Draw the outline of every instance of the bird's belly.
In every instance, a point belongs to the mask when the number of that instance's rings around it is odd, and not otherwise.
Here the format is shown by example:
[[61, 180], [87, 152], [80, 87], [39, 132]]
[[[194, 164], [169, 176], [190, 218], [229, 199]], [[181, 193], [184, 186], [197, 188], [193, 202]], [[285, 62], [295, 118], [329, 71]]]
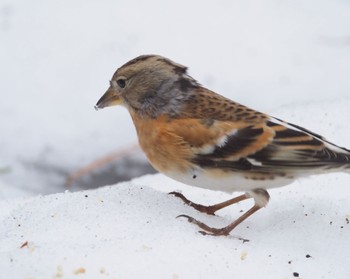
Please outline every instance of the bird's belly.
[[174, 171], [163, 172], [164, 174], [173, 179], [182, 183], [193, 186], [207, 189], [221, 191], [231, 193], [237, 191], [248, 191], [260, 188], [266, 189], [280, 187], [289, 184], [295, 180], [294, 178], [290, 177], [270, 177], [272, 176], [264, 177], [250, 177], [241, 173], [235, 172], [214, 171], [212, 170], [208, 171], [203, 169], [187, 173], [181, 173]]

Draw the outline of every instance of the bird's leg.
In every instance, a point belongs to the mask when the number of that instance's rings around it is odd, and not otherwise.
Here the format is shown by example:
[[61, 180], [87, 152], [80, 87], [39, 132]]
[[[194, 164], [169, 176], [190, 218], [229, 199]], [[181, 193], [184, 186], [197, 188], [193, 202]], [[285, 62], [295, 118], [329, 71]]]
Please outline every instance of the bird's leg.
[[226, 201], [224, 202], [213, 205], [207, 206], [195, 203], [189, 200], [182, 194], [178, 192], [170, 192], [169, 194], [179, 198], [186, 204], [192, 207], [201, 212], [205, 213], [209, 215], [215, 215], [215, 212], [226, 207], [244, 200], [251, 198], [251, 196], [244, 194]]
[[261, 208], [266, 206], [270, 198], [270, 197], [267, 191], [263, 189], [257, 189], [246, 193], [247, 198], [252, 197], [255, 202], [254, 206], [236, 220], [227, 226], [222, 228], [213, 228], [191, 217], [186, 215], [181, 215], [177, 217], [182, 217], [186, 218], [191, 223], [195, 224], [200, 227], [204, 231], [200, 231], [201, 234], [206, 235], [219, 236], [224, 235], [228, 235], [233, 229], [250, 216]]

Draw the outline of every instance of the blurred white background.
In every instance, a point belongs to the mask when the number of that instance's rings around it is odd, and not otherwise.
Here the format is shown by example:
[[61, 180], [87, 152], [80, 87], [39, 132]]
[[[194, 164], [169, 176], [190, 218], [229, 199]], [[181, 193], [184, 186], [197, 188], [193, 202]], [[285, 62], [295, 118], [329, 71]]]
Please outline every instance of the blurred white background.
[[[78, 168], [118, 148], [122, 149], [137, 140], [131, 120], [126, 110], [121, 107], [95, 112], [93, 106], [106, 89], [110, 78], [116, 69], [125, 62], [141, 54], [160, 54], [188, 66], [190, 74], [206, 87], [251, 107], [272, 114], [285, 106], [331, 100], [350, 96], [350, 2], [345, 0], [290, 1], [270, 0], [169, 1], [78, 0], [74, 1], [0, 0], [0, 199], [43, 193], [50, 193], [64, 190], [64, 182], [67, 176]], [[114, 169], [110, 169], [108, 175], [112, 175]]]
[[[91, 162], [116, 150], [124, 150], [137, 141], [133, 125], [127, 111], [116, 107], [96, 112], [93, 107], [106, 89], [115, 70], [130, 59], [142, 54], [160, 54], [188, 66], [190, 74], [206, 87], [246, 105], [306, 127], [325, 136], [336, 143], [349, 148], [350, 60], [350, 0], [264, 0], [187, 1], [135, 0], [0, 0], [0, 269], [6, 278], [135, 278], [215, 278], [273, 278], [345, 278], [349, 278], [349, 174], [339, 174], [320, 176], [296, 182], [289, 186], [271, 190], [271, 204], [235, 229], [231, 236], [219, 238], [205, 237], [197, 233], [198, 228], [175, 216], [185, 213], [213, 226], [225, 226], [250, 206], [250, 202], [242, 203], [219, 212], [217, 216], [204, 216], [163, 192], [179, 190], [195, 202], [211, 204], [230, 198], [229, 194], [186, 186], [160, 175], [137, 178], [131, 182], [89, 191], [51, 195], [27, 199], [12, 198], [65, 191], [64, 182], [69, 174]], [[121, 160], [98, 169], [76, 181], [69, 189], [74, 190], [114, 183], [150, 171], [140, 151], [127, 160]], [[244, 244], [234, 237], [240, 236], [252, 240]]]

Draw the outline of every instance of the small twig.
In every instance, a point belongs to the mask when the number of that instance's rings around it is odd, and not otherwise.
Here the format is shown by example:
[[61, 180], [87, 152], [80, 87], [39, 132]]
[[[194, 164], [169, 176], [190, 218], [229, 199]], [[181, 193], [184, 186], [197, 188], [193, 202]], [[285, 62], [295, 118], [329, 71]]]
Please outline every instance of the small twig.
[[28, 241], [24, 242], [20, 247], [20, 249], [24, 248], [24, 247], [28, 246]]
[[73, 182], [96, 169], [106, 165], [112, 162], [120, 159], [126, 156], [136, 152], [140, 150], [139, 146], [136, 144], [134, 144], [130, 146], [121, 150], [117, 150], [113, 152], [112, 152], [105, 156], [96, 160], [89, 164], [79, 169], [68, 176], [66, 180], [65, 185], [67, 187], [71, 186]]

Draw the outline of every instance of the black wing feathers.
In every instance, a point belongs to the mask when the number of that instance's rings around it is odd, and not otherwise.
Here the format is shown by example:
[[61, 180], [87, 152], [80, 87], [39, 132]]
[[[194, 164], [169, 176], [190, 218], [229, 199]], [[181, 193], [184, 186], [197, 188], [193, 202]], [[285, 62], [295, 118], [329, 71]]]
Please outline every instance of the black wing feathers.
[[248, 126], [247, 128], [241, 129], [232, 135], [228, 136], [225, 142], [222, 146], [216, 146], [213, 152], [209, 154], [202, 155], [202, 156], [215, 159], [228, 157], [233, 156], [256, 141], [256, 137], [263, 133], [263, 128], [255, 128], [252, 126]]
[[248, 148], [253, 144], [259, 143], [259, 136], [264, 133], [264, 129], [260, 127], [250, 126], [239, 130], [226, 138], [225, 142], [217, 145], [212, 152], [199, 154], [192, 161], [204, 168], [219, 168], [226, 169], [265, 172], [275, 172], [278, 170], [290, 171], [303, 169], [314, 169], [321, 168], [328, 169], [344, 166], [350, 169], [350, 151], [344, 148], [339, 147], [327, 141], [319, 135], [296, 125], [283, 122], [278, 124], [273, 121], [269, 121], [265, 124], [275, 131], [273, 140], [264, 147], [263, 144], [260, 149], [252, 150], [251, 154], [240, 157], [241, 151]]

